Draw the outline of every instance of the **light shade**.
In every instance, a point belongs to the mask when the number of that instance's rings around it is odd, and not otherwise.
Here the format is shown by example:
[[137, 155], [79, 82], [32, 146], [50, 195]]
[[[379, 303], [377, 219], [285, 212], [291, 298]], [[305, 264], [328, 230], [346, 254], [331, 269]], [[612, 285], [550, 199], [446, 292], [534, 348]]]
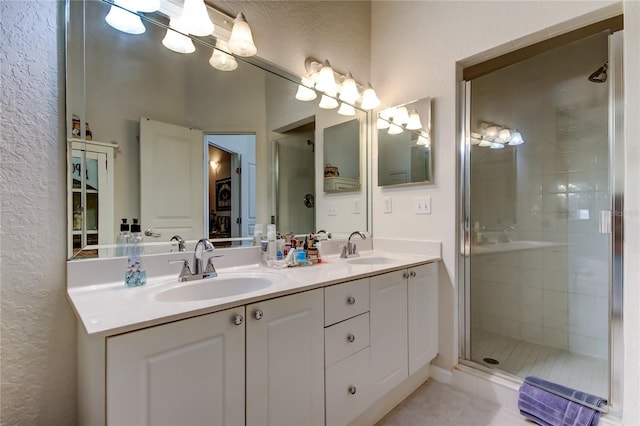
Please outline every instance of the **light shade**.
[[491, 149], [504, 149], [504, 145], [502, 143], [496, 142], [492, 142], [489, 147]]
[[183, 34], [188, 34], [183, 25], [182, 21], [179, 19], [177, 20], [172, 18], [170, 21], [170, 29], [168, 29], [166, 34], [161, 43], [167, 48], [178, 53], [192, 53], [195, 51], [195, 47], [191, 39]]
[[378, 115], [388, 121], [392, 119], [395, 114], [395, 108], [391, 107], [383, 110], [378, 113]]
[[362, 101], [361, 105], [362, 109], [367, 110], [371, 110], [379, 106], [380, 102], [375, 92], [370, 83], [369, 83], [366, 88], [362, 95]]
[[406, 126], [407, 129], [412, 130], [418, 130], [422, 128], [422, 124], [420, 118], [420, 116], [415, 108], [410, 111], [408, 119]]
[[312, 80], [302, 77], [302, 84], [299, 85], [295, 98], [301, 101], [309, 101], [313, 100], [317, 98], [317, 94], [311, 87], [315, 86]]
[[482, 139], [478, 145], [480, 147], [490, 147], [492, 144], [492, 142], [488, 140], [484, 139]]
[[231, 53], [244, 57], [254, 56], [257, 52], [257, 49], [254, 43], [251, 30], [243, 13], [241, 11], [235, 19], [228, 45]]
[[350, 105], [345, 103], [341, 103], [339, 108], [337, 112], [338, 114], [346, 116], [355, 116], [355, 111], [354, 107]]
[[511, 139], [511, 132], [508, 128], [504, 128], [499, 131], [498, 140], [498, 142], [503, 143], [503, 144], [509, 142]]
[[516, 130], [514, 130], [511, 134], [511, 140], [509, 141], [509, 145], [514, 146], [520, 145], [524, 143], [524, 141], [521, 135], [521, 133]]
[[482, 142], [482, 138], [481, 134], [473, 132], [472, 132], [470, 136], [470, 141], [471, 145], [478, 145]]
[[213, 49], [213, 53], [209, 61], [210, 65], [215, 68], [222, 71], [231, 71], [235, 70], [238, 66], [236, 59], [231, 55], [224, 51], [229, 49], [225, 41], [218, 39], [216, 43], [216, 48]]
[[489, 126], [491, 127], [487, 127], [486, 132], [485, 138], [491, 141], [492, 141], [498, 138], [499, 134], [499, 128], [496, 126]]
[[403, 106], [397, 108], [393, 117], [393, 122], [396, 124], [400, 125], [404, 125], [408, 123], [409, 119], [409, 114], [407, 108]]
[[337, 100], [331, 97], [326, 95], [322, 95], [321, 100], [319, 104], [319, 107], [323, 109], [332, 109], [337, 108], [339, 104]]
[[136, 3], [136, 7], [139, 12], [150, 13], [157, 11], [160, 8], [161, 2], [160, 0], [138, 0], [134, 3]]
[[416, 144], [428, 147], [430, 147], [430, 140], [429, 136], [425, 135], [426, 134], [421, 133], [418, 138]]
[[[125, 10], [120, 7], [112, 5], [108, 14], [106, 15], [105, 20], [110, 26], [117, 30], [130, 34], [142, 34], [146, 30], [139, 16], [132, 12]], [[121, 0], [116, 0], [115, 4], [123, 7], [127, 7], [127, 4]]]
[[351, 74], [352, 73], [347, 73], [346, 77], [342, 84], [342, 88], [339, 99], [346, 102], [353, 104], [357, 101], [360, 96], [356, 83]]
[[402, 126], [392, 123], [391, 123], [388, 130], [388, 134], [393, 135], [401, 134], [404, 130]]
[[210, 18], [205, 4], [203, 0], [185, 0], [182, 13], [180, 19], [185, 25], [185, 30], [190, 34], [197, 36], [207, 36], [213, 33], [214, 29], [214, 25]]
[[318, 80], [316, 84], [316, 89], [322, 92], [330, 94], [335, 94], [337, 91], [337, 85], [332, 67], [327, 59], [318, 74]]
[[388, 129], [390, 125], [390, 122], [385, 119], [381, 117], [380, 116], [377, 120], [377, 129]]

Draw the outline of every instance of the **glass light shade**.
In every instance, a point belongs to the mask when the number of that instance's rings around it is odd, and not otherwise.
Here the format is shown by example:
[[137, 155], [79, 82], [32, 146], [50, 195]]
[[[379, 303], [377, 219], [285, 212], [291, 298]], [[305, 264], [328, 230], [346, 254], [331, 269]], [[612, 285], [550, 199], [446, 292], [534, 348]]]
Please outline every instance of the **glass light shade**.
[[205, 4], [203, 0], [185, 0], [182, 13], [180, 19], [185, 25], [185, 30], [190, 34], [197, 36], [207, 36], [213, 33], [214, 29], [214, 25], [211, 21]]
[[156, 11], [160, 9], [161, 4], [161, 0], [138, 0], [135, 7], [136, 7], [138, 11], [146, 13], [151, 13]]
[[409, 119], [409, 114], [407, 108], [403, 106], [397, 108], [393, 117], [393, 122], [396, 124], [400, 125], [404, 125], [408, 123]]
[[162, 44], [168, 49], [178, 53], [192, 53], [195, 51], [195, 47], [191, 39], [183, 33], [188, 33], [184, 28], [181, 20], [171, 19], [170, 22], [170, 27], [162, 41]]
[[345, 103], [341, 103], [339, 108], [337, 112], [338, 114], [346, 116], [355, 116], [355, 111], [354, 107]]
[[499, 128], [496, 126], [489, 126], [491, 127], [487, 127], [485, 136], [488, 140], [492, 141], [498, 138], [499, 134]]
[[313, 100], [317, 98], [317, 94], [311, 87], [315, 86], [312, 80], [302, 77], [302, 84], [299, 85], [295, 98], [301, 101], [309, 101]]
[[342, 88], [340, 94], [340, 100], [353, 104], [357, 101], [360, 96], [360, 94], [358, 90], [357, 85], [351, 74], [352, 73], [347, 73], [346, 77], [342, 84]]
[[491, 149], [504, 149], [504, 145], [502, 143], [496, 142], [492, 142], [489, 147]]
[[231, 71], [235, 70], [238, 66], [236, 59], [224, 50], [228, 50], [227, 43], [220, 39], [216, 43], [216, 48], [214, 48], [211, 58], [209, 60], [210, 65], [215, 68], [222, 71]]
[[416, 143], [417, 145], [421, 145], [429, 147], [430, 145], [430, 138], [426, 135], [421, 133], [418, 138], [417, 142]]
[[318, 74], [318, 80], [316, 84], [316, 89], [322, 92], [329, 93], [337, 93], [337, 85], [332, 67], [330, 65], [327, 59]]
[[420, 115], [418, 113], [414, 108], [410, 113], [408, 119], [406, 126], [407, 130], [418, 130], [422, 128], [422, 124], [420, 119]]
[[390, 126], [390, 122], [385, 119], [381, 117], [380, 116], [377, 120], [377, 129], [388, 129]]
[[379, 106], [380, 102], [374, 90], [371, 85], [372, 84], [368, 84], [365, 90], [362, 95], [362, 100], [361, 105], [362, 109], [367, 110], [371, 110]]
[[488, 140], [484, 139], [482, 139], [478, 145], [480, 147], [490, 147], [492, 144], [492, 142]]
[[395, 113], [395, 108], [391, 107], [393, 108], [389, 108], [382, 110], [384, 111], [379, 112], [379, 116], [387, 120], [391, 120], [393, 117]]
[[508, 128], [504, 128], [499, 131], [498, 140], [498, 142], [503, 143], [503, 144], [509, 142], [511, 139], [511, 132]]
[[326, 95], [322, 95], [321, 100], [319, 104], [319, 107], [323, 109], [332, 109], [337, 108], [339, 104], [337, 100], [331, 97]]
[[514, 146], [520, 145], [524, 143], [524, 141], [522, 137], [520, 132], [514, 130], [511, 134], [511, 140], [509, 141], [509, 145]]
[[251, 30], [243, 13], [241, 11], [235, 19], [228, 45], [231, 53], [244, 57], [254, 56], [257, 53], [257, 49], [254, 43]]
[[482, 138], [481, 134], [472, 132], [471, 131], [470, 140], [471, 145], [478, 145], [482, 142]]
[[[135, 35], [144, 33], [146, 29], [142, 22], [141, 18], [134, 13], [123, 9], [117, 6], [111, 6], [109, 13], [106, 15], [105, 20], [111, 27], [122, 32]], [[122, 2], [121, 0], [116, 0], [114, 3], [123, 7], [127, 7], [127, 4]]]
[[387, 133], [391, 135], [394, 135], [401, 134], [404, 130], [402, 126], [392, 123], [391, 122]]

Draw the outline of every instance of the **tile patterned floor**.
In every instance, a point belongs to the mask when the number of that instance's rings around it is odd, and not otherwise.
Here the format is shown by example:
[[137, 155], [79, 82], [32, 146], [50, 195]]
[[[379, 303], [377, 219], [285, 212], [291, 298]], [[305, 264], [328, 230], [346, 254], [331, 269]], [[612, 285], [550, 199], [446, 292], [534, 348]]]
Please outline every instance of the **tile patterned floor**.
[[441, 383], [430, 379], [376, 424], [376, 426], [492, 426], [512, 426], [523, 425], [534, 426], [514, 411], [504, 409], [492, 402]]
[[[472, 332], [472, 360], [490, 368], [496, 368], [522, 378], [532, 375], [592, 394], [604, 397], [608, 396], [608, 365], [607, 360], [590, 357], [533, 343], [521, 341], [475, 328]], [[499, 360], [500, 365], [492, 365], [481, 361], [486, 357]]]

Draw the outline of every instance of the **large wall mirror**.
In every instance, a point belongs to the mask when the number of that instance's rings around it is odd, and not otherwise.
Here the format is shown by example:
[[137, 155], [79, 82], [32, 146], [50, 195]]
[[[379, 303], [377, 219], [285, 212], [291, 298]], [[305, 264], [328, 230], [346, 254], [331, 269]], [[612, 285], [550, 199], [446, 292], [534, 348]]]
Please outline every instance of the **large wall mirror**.
[[[143, 16], [144, 33], [133, 35], [117, 31], [104, 21], [112, 5], [105, 1], [67, 1], [67, 96], [69, 172], [68, 184], [69, 236], [69, 256], [116, 256], [114, 244], [122, 218], [139, 219], [147, 233], [144, 247], [151, 252], [169, 251], [171, 236], [178, 235], [189, 242], [206, 237], [223, 246], [251, 244], [254, 224], [276, 223], [279, 232], [310, 233], [322, 228], [338, 237], [354, 230], [369, 231], [367, 166], [369, 113], [355, 107], [355, 116], [344, 117], [333, 110], [320, 109], [316, 102], [302, 102], [295, 99], [299, 78], [257, 58], [233, 58], [238, 68], [224, 72], [209, 65], [216, 40], [212, 37], [191, 37], [195, 52], [186, 55], [163, 47], [171, 10], [183, 2], [171, 0], [157, 12]], [[359, 187], [347, 193], [324, 192], [324, 147], [326, 132], [343, 125], [355, 130], [348, 154], [357, 165]], [[216, 22], [215, 11], [208, 10], [217, 26], [231, 24]], [[340, 156], [340, 146], [331, 147]]]
[[433, 142], [431, 134], [431, 98], [423, 98], [422, 99], [386, 109], [378, 113], [377, 125], [378, 133], [378, 186], [428, 184], [433, 183]]

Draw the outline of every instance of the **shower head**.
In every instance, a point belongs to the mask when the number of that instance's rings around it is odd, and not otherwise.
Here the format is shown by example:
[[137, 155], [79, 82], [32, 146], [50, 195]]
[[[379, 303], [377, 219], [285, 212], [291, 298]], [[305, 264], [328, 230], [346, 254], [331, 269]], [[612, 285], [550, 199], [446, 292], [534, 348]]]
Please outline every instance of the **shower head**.
[[607, 81], [607, 74], [608, 62], [607, 62], [590, 75], [588, 78], [589, 81], [597, 83], [603, 83]]

